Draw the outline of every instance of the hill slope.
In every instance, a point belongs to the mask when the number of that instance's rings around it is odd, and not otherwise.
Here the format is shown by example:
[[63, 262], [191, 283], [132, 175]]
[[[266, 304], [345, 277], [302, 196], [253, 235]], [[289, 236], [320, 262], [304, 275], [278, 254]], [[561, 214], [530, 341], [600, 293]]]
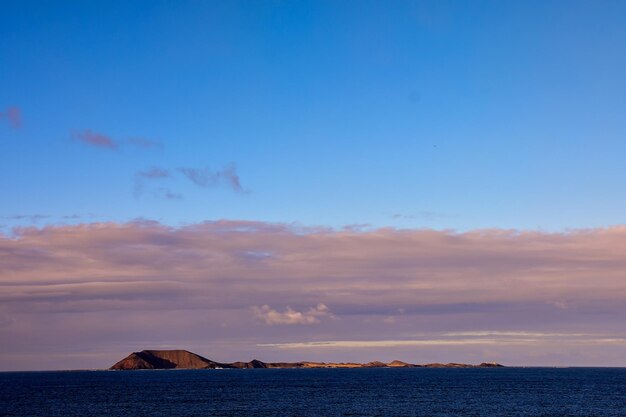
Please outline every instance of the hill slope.
[[146, 350], [139, 352], [134, 352], [125, 358], [113, 365], [110, 369], [122, 370], [143, 369], [212, 369], [220, 367], [220, 364], [188, 351], [184, 350]]

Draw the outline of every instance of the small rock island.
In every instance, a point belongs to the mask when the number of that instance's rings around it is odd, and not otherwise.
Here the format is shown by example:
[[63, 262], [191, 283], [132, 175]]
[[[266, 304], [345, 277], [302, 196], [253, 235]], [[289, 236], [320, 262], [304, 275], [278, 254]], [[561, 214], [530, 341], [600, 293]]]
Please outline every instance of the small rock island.
[[420, 365], [407, 363], [397, 360], [387, 363], [375, 361], [363, 364], [359, 363], [347, 363], [301, 362], [263, 362], [259, 360], [254, 360], [247, 362], [219, 363], [185, 350], [144, 350], [140, 352], [134, 352], [112, 366], [110, 370], [136, 370], [159, 369], [222, 369], [275, 368], [409, 368], [416, 367], [439, 368], [496, 368], [504, 366], [497, 363], [483, 363], [476, 365], [453, 363], [433, 363]]

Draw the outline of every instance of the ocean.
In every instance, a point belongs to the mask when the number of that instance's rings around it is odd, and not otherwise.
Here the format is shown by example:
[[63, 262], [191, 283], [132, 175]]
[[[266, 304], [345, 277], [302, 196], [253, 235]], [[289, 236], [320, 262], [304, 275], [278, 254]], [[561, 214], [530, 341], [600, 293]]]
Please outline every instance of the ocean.
[[488, 369], [270, 369], [224, 370], [8, 372], [0, 373], [0, 416], [82, 416], [266, 416], [270, 417], [373, 416], [441, 417], [454, 416], [490, 417], [519, 416], [575, 416], [626, 417], [626, 368], [510, 368]]

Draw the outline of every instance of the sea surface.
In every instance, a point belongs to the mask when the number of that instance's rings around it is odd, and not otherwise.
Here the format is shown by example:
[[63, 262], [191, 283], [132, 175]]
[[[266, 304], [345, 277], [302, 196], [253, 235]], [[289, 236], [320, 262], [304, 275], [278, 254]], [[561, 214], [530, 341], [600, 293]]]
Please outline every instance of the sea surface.
[[0, 372], [0, 416], [170, 416], [269, 416], [273, 417], [364, 416], [575, 416], [626, 417], [626, 368], [564, 368], [438, 369], [413, 368], [408, 369], [287, 369], [131, 371]]

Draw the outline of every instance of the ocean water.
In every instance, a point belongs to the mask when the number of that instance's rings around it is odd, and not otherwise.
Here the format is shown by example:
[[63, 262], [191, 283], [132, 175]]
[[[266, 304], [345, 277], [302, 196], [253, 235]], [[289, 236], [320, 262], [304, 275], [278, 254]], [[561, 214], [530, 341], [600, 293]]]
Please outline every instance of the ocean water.
[[0, 416], [170, 416], [274, 416], [278, 417], [361, 416], [571, 416], [626, 417], [626, 368], [575, 368], [431, 369], [415, 368], [410, 369], [278, 369], [224, 370], [124, 371], [28, 372], [0, 373]]

